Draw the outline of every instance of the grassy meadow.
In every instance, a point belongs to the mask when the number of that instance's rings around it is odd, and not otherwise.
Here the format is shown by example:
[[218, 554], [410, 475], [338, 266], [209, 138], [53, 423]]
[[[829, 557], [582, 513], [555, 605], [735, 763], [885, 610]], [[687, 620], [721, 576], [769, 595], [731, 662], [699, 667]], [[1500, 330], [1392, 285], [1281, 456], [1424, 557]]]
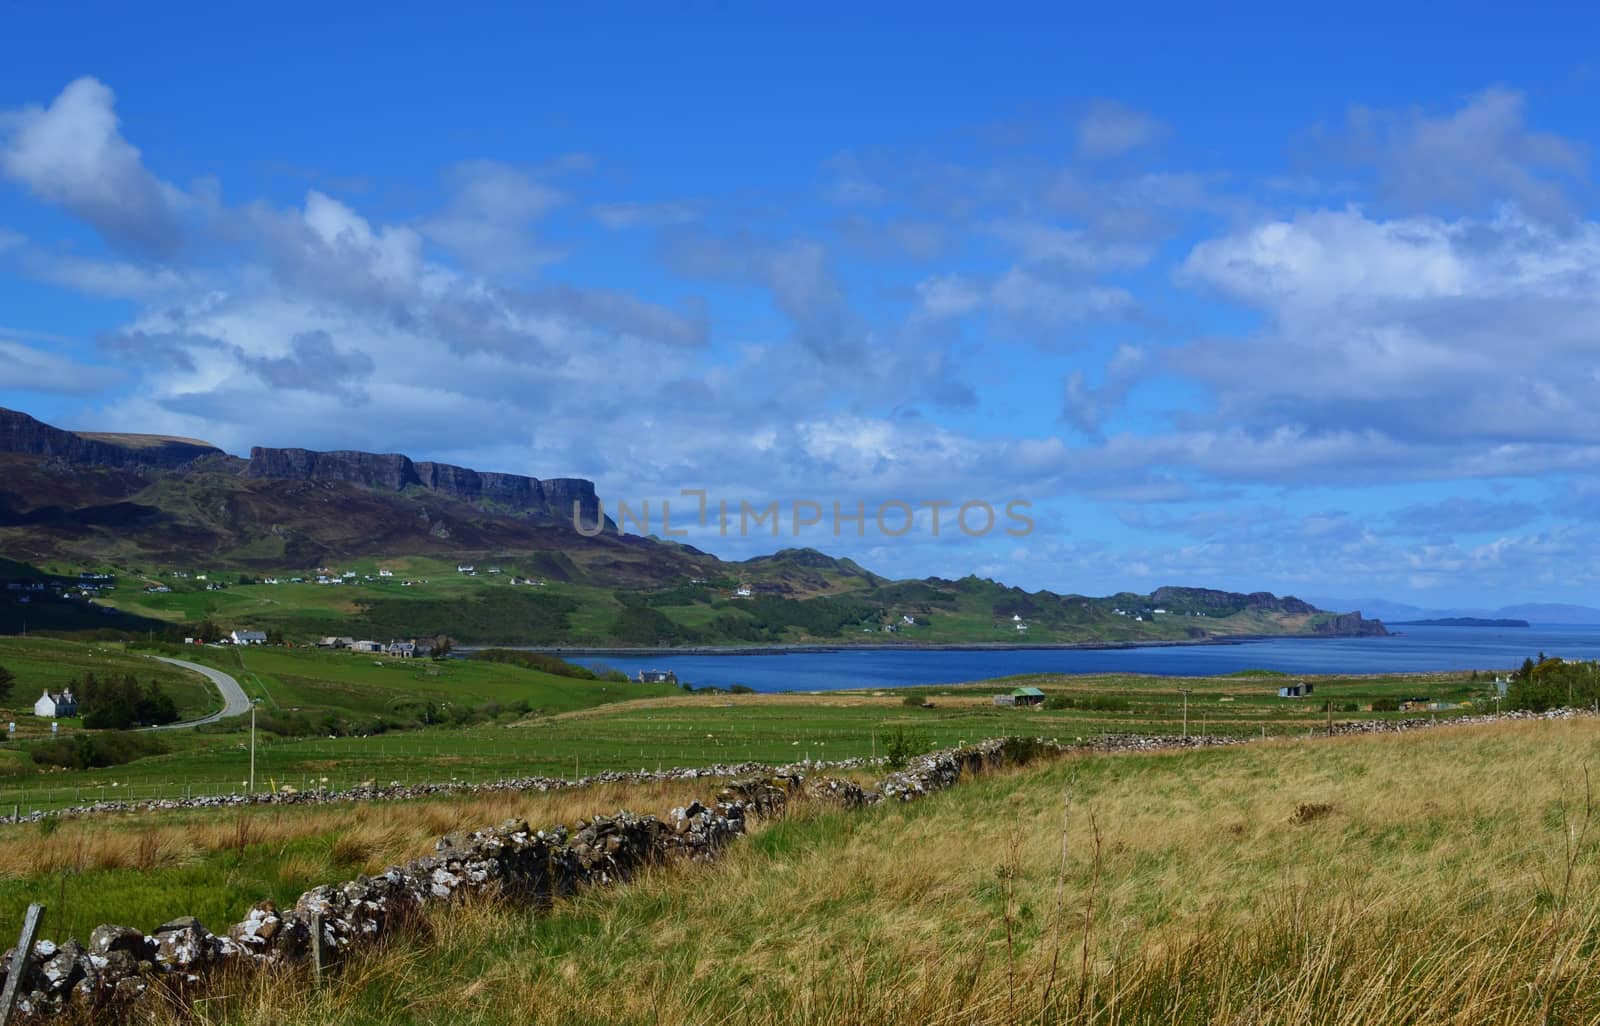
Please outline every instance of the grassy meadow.
[[546, 916], [490, 902], [433, 914], [426, 932], [343, 966], [338, 984], [314, 992], [281, 979], [242, 983], [192, 1009], [195, 1023], [478, 1026], [508, 1022], [642, 1024], [965, 1024], [1062, 1023], [1397, 1024], [1593, 1023], [1600, 1019], [1600, 879], [1586, 770], [1600, 755], [1600, 722], [1585, 720], [1474, 726], [1412, 734], [1280, 742], [1182, 753], [1082, 757], [982, 778], [924, 802], [852, 813], [805, 808], [765, 827], [716, 865], [675, 867], [559, 902]]

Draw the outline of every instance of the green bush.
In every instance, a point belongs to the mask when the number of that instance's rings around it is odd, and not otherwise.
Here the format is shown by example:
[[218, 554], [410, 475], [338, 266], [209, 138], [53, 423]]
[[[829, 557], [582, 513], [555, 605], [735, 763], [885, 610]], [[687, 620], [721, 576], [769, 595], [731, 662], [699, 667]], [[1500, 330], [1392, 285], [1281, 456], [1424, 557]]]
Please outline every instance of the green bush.
[[1001, 751], [1007, 765], [1026, 765], [1043, 756], [1048, 749], [1037, 738], [1010, 736], [1003, 739]]
[[[549, 654], [505, 649], [487, 649], [471, 653], [468, 658], [473, 660], [521, 666], [549, 674], [583, 680], [596, 680], [596, 672]], [[617, 671], [605, 671], [607, 680], [617, 679], [611, 674], [617, 674], [625, 681], [627, 676]]]
[[34, 748], [31, 754], [33, 761], [42, 765], [51, 765], [74, 769], [101, 768], [126, 764], [147, 756], [160, 754], [166, 751], [165, 746], [152, 735], [123, 732], [109, 732], [100, 734], [81, 733], [47, 742]]
[[889, 767], [895, 769], [904, 768], [912, 757], [931, 751], [931, 743], [923, 736], [905, 731], [904, 727], [897, 727], [893, 733], [886, 733], [879, 735], [879, 743], [883, 750]]

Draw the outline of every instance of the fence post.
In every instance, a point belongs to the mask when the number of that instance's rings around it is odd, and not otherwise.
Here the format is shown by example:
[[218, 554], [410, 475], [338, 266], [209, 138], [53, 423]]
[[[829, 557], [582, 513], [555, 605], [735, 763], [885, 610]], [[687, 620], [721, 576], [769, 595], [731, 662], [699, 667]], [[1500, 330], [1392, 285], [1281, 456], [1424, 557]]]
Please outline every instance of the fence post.
[[30, 904], [26, 913], [21, 933], [13, 959], [13, 964], [9, 967], [3, 992], [0, 992], [0, 1026], [10, 1026], [24, 974], [38, 928], [45, 909], [43, 905]]
[[[324, 949], [323, 913], [319, 911], [312, 911], [310, 926], [310, 949], [312, 968], [313, 982], [315, 986], [320, 987], [323, 981], [325, 966]], [[7, 1026], [3, 1022], [0, 1026]]]

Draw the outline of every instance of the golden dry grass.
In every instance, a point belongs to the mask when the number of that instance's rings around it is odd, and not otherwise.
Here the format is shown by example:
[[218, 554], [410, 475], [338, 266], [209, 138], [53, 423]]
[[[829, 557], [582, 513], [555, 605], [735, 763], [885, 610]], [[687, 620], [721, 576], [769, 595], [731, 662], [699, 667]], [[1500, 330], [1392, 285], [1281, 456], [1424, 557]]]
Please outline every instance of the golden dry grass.
[[551, 793], [501, 794], [408, 801], [130, 814], [62, 820], [46, 834], [35, 827], [6, 828], [14, 843], [0, 844], [0, 880], [67, 872], [79, 875], [100, 870], [150, 870], [196, 863], [214, 855], [261, 844], [279, 844], [335, 833], [334, 849], [343, 862], [373, 871], [431, 850], [434, 841], [445, 833], [487, 827], [510, 818], [523, 818], [536, 825], [552, 825], [621, 809], [656, 813], [716, 791], [718, 782], [702, 780], [693, 782], [604, 783]]
[[807, 1024], [1216, 1023], [1235, 1025], [1600, 1023], [1600, 878], [1585, 769], [1600, 764], [1600, 724], [1579, 720], [1267, 745], [1195, 753], [1072, 759], [1043, 769], [994, 775], [922, 803], [853, 815], [812, 808], [766, 827], [718, 865], [657, 872], [614, 891], [584, 893], [545, 916], [489, 903], [433, 915], [431, 939], [403, 942], [346, 967], [339, 983], [317, 993], [291, 987], [255, 990], [205, 1008], [200, 1023], [423, 1024], [486, 1026], [493, 1023]]

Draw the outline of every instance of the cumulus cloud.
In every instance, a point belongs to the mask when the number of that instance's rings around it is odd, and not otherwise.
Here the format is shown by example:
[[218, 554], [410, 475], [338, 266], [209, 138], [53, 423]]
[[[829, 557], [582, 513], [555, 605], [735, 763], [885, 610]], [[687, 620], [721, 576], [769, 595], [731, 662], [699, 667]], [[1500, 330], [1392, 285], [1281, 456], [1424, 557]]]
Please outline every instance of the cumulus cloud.
[[184, 210], [191, 201], [181, 191], [161, 181], [144, 166], [140, 152], [121, 136], [112, 90], [97, 80], [86, 76], [71, 83], [46, 107], [28, 107], [0, 114], [0, 173], [30, 190], [40, 200], [64, 207], [99, 232], [109, 243], [131, 252], [165, 258], [175, 255], [185, 239]]
[[1517, 91], [1496, 87], [1471, 96], [1458, 110], [1436, 115], [1417, 109], [1395, 112], [1353, 107], [1343, 131], [1332, 139], [1335, 149], [1355, 163], [1373, 168], [1386, 195], [1411, 210], [1435, 210], [1447, 203], [1464, 212], [1479, 212], [1510, 200], [1532, 216], [1565, 220], [1575, 211], [1570, 189], [1584, 181], [1588, 157], [1580, 146], [1557, 135], [1531, 129], [1525, 121], [1525, 98]]
[[286, 355], [275, 357], [261, 357], [240, 353], [241, 362], [270, 387], [336, 394], [353, 399], [363, 397], [357, 383], [371, 374], [376, 366], [371, 356], [364, 352], [339, 350], [326, 330], [300, 332], [291, 338]]
[[[1560, 230], [1509, 212], [1489, 219], [1406, 218], [1380, 221], [1353, 209], [1315, 212], [1259, 225], [1196, 246], [1180, 269], [1180, 281], [1215, 289], [1266, 315], [1269, 324], [1253, 337], [1196, 341], [1172, 354], [1167, 363], [1215, 390], [1220, 417], [1260, 427], [1290, 422], [1315, 431], [1361, 424], [1404, 442], [1543, 445], [1600, 443], [1600, 412], [1587, 399], [1598, 380], [1592, 357], [1600, 344], [1600, 225], [1589, 221]], [[1478, 451], [1491, 462], [1496, 450]]]

